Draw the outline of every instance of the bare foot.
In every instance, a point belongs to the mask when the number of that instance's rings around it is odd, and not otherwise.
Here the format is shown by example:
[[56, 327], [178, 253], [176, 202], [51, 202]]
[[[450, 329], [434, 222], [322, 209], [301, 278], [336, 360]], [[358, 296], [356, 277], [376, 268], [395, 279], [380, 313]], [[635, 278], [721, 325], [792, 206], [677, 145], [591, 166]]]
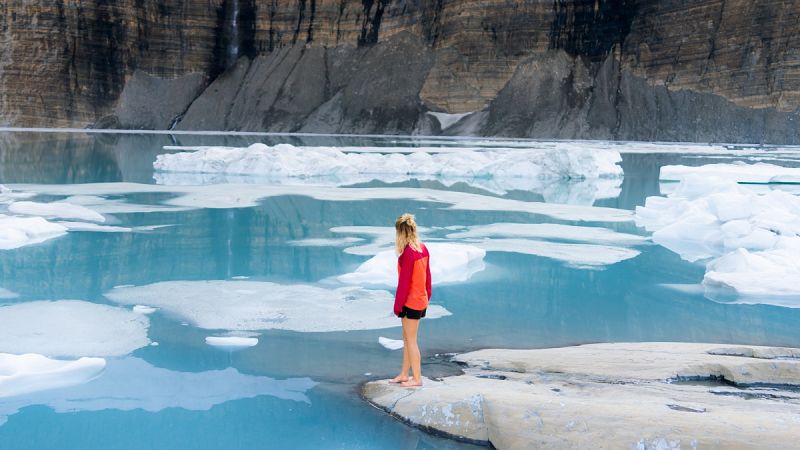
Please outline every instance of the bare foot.
[[400, 384], [401, 387], [409, 388], [413, 388], [422, 387], [422, 383], [421, 380], [417, 381], [418, 380], [408, 380], [401, 383]]
[[397, 384], [407, 382], [409, 378], [407, 376], [399, 375], [388, 382], [391, 383]]

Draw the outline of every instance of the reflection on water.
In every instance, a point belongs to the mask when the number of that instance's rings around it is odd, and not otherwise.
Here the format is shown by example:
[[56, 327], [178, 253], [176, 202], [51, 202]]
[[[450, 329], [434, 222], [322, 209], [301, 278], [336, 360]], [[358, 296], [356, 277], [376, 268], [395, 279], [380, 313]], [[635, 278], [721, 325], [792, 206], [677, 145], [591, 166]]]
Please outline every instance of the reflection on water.
[[[466, 447], [414, 431], [361, 402], [356, 395], [358, 382], [395, 374], [401, 355], [380, 346], [377, 338], [400, 339], [400, 328], [307, 333], [277, 330], [258, 331], [259, 345], [232, 354], [205, 344], [205, 337], [230, 331], [200, 329], [161, 309], [149, 316], [148, 338], [158, 343], [109, 362], [109, 372], [82, 386], [0, 401], [0, 415], [9, 416], [0, 429], [2, 448], [105, 448], [112, 441], [115, 448], [448, 448]], [[308, 284], [337, 287], [331, 279], [352, 271], [372, 255], [345, 249], [370, 244], [376, 235], [356, 232], [361, 227], [388, 227], [400, 212], [412, 211], [431, 237], [440, 239], [471, 226], [512, 223], [549, 223], [601, 227], [630, 235], [645, 235], [630, 222], [571, 222], [519, 211], [454, 209], [441, 202], [399, 198], [385, 200], [316, 199], [299, 194], [266, 197], [254, 207], [158, 211], [171, 196], [165, 193], [117, 194], [104, 199], [76, 199], [106, 212], [107, 223], [124, 227], [170, 226], [133, 232], [72, 232], [48, 242], [0, 252], [0, 306], [38, 300], [77, 299], [113, 305], [104, 295], [118, 285], [146, 285], [162, 281], [247, 279], [287, 284]], [[631, 244], [639, 255], [606, 266], [589, 268], [566, 264], [570, 255], [550, 257], [489, 249], [484, 261], [487, 268], [464, 282], [435, 286], [432, 301], [453, 314], [421, 323], [421, 341], [428, 374], [459, 370], [431, 357], [436, 353], [491, 347], [544, 347], [608, 341], [692, 341], [800, 346], [800, 309], [710, 301], [698, 290], [673, 288], [702, 282], [705, 267], [686, 262], [664, 248], [646, 242]], [[164, 145], [247, 145], [254, 142], [330, 145], [397, 145], [396, 141], [361, 138], [45, 134], [0, 134], [1, 184], [119, 182], [154, 183], [152, 164]], [[624, 180], [618, 197], [594, 201], [594, 205], [631, 210], [659, 192], [658, 171], [660, 166], [702, 159], [678, 154], [623, 154]], [[464, 192], [525, 202], [551, 201], [540, 193], [513, 191], [500, 195], [467, 184], [409, 180], [389, 186]], [[147, 383], [133, 385], [115, 370], [124, 368]], [[574, 238], [555, 234], [537, 238], [554, 243], [574, 242]], [[354, 187], [382, 189], [387, 181], [371, 181]], [[37, 200], [50, 201], [63, 198], [49, 194]], [[331, 229], [355, 226], [344, 234]]]

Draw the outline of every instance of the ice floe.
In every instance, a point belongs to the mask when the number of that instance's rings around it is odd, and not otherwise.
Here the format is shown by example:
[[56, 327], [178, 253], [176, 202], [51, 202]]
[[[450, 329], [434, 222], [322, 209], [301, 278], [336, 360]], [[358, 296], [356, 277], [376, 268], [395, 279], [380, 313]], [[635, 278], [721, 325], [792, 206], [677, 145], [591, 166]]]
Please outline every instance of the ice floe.
[[84, 411], [120, 410], [124, 411], [137, 410], [156, 412], [169, 408], [179, 408], [195, 411], [204, 411], [229, 401], [262, 396], [269, 396], [289, 401], [311, 403], [305, 393], [318, 383], [308, 378], [292, 378], [279, 380], [263, 376], [243, 374], [233, 368], [198, 372], [180, 372], [157, 367], [139, 358], [129, 357], [120, 359], [109, 359], [102, 375], [91, 381], [64, 389], [57, 389], [4, 399], [0, 404], [0, 426], [6, 417], [11, 416], [21, 409], [33, 405], [44, 405], [58, 413]]
[[[363, 245], [353, 246], [343, 249], [345, 253], [357, 255], [372, 256], [384, 251], [394, 249], [394, 245], [396, 230], [392, 227], [362, 226], [342, 226], [340, 227], [334, 227], [330, 229], [331, 232], [341, 234], [352, 234], [369, 236], [370, 242]], [[424, 227], [418, 227], [419, 234], [425, 233], [428, 229]]]
[[[688, 261], [707, 260], [704, 284], [707, 288], [727, 288], [745, 296], [800, 296], [800, 225], [800, 197], [781, 191], [757, 193], [732, 181], [711, 176], [697, 175], [686, 175], [676, 190], [667, 197], [649, 197], [644, 207], [637, 208], [636, 223], [653, 233], [653, 241], [675, 252]], [[773, 303], [765, 298], [763, 303]], [[800, 300], [795, 305], [800, 308]]]
[[[106, 297], [117, 303], [127, 305], [142, 304], [160, 308], [166, 314], [197, 327], [205, 329], [239, 331], [276, 329], [303, 332], [321, 332], [378, 329], [400, 326], [399, 320], [392, 313], [393, 297], [387, 291], [366, 289], [359, 287], [332, 288], [301, 284], [281, 284], [269, 282], [212, 280], [208, 281], [170, 281], [141, 286], [116, 289], [106, 293]], [[437, 305], [430, 305], [427, 318], [435, 318], [451, 315], [446, 309]]]
[[[0, 399], [36, 392], [76, 385], [88, 382], [101, 374], [107, 364], [103, 358], [91, 358], [85, 357], [75, 360], [58, 360], [31, 353], [18, 355], [5, 353], [0, 353]], [[2, 416], [0, 416], [0, 423], [2, 423]]]
[[352, 245], [352, 244], [365, 241], [364, 239], [351, 237], [346, 237], [342, 238], [310, 238], [288, 241], [287, 244], [295, 246], [308, 247], [340, 247]]
[[21, 217], [9, 216], [0, 214], [0, 249], [7, 250], [39, 243], [67, 234], [67, 227], [50, 222], [40, 217]]
[[20, 354], [27, 353], [41, 354], [50, 357], [115, 356], [125, 355], [139, 348], [147, 346], [150, 342], [147, 336], [149, 321], [146, 317], [126, 309], [76, 300], [61, 300], [57, 301], [37, 301], [0, 306], [0, 352]]
[[[547, 192], [546, 198], [564, 201], [592, 202], [597, 198], [616, 197], [619, 193], [619, 180], [622, 175], [620, 154], [616, 151], [575, 148], [568, 151], [544, 149], [415, 148], [296, 147], [289, 144], [280, 144], [272, 147], [261, 144], [254, 144], [246, 148], [224, 147], [205, 147], [194, 151], [159, 155], [154, 164], [156, 180], [161, 184], [194, 184], [248, 182], [242, 176], [265, 178], [274, 183], [340, 185], [367, 182], [375, 179], [388, 182], [396, 182], [414, 178], [432, 178], [449, 185], [462, 182], [494, 192], [502, 193], [511, 190]], [[573, 190], [569, 182], [558, 189], [548, 189], [556, 180], [584, 181], [583, 185], [570, 194], [562, 194]]]
[[204, 208], [240, 208], [256, 206], [263, 199], [280, 196], [306, 196], [322, 201], [408, 200], [443, 204], [452, 209], [476, 211], [504, 211], [536, 214], [569, 221], [608, 222], [625, 222], [633, 220], [633, 212], [621, 209], [583, 205], [531, 202], [455, 191], [409, 188], [348, 188], [324, 186], [293, 186], [271, 185], [233, 184], [190, 186], [166, 186], [129, 183], [98, 183], [73, 185], [17, 185], [16, 189], [41, 195], [64, 196], [84, 195], [105, 196], [145, 193], [168, 193], [176, 196], [162, 201], [168, 207], [177, 210]]
[[711, 164], [699, 166], [693, 166], [673, 165], [660, 167], [660, 179], [668, 181], [679, 181], [688, 175], [695, 175], [710, 176], [736, 182], [757, 183], [800, 183], [800, 167], [793, 168], [764, 163], [749, 164], [742, 162]]
[[8, 207], [8, 211], [14, 214], [36, 216], [51, 218], [80, 220], [92, 222], [105, 222], [105, 217], [97, 212], [83, 206], [64, 202], [59, 202], [43, 203], [28, 201], [21, 201], [12, 203]]
[[134, 305], [132, 309], [133, 312], [140, 314], [148, 315], [153, 313], [157, 311], [157, 308], [149, 307], [151, 306], [139, 305]]
[[378, 340], [379, 344], [385, 348], [391, 350], [396, 350], [404, 348], [404, 340], [395, 340], [391, 339], [381, 336]]
[[252, 347], [258, 344], [259, 338], [234, 336], [210, 336], [205, 338], [205, 341], [208, 345], [226, 350], [237, 350]]
[[[463, 282], [468, 280], [475, 274], [485, 269], [485, 265], [483, 261], [486, 252], [482, 249], [472, 245], [448, 243], [429, 243], [425, 244], [429, 250], [431, 262], [431, 277], [434, 284]], [[338, 276], [338, 280], [347, 284], [364, 285], [397, 286], [397, 255], [393, 249], [382, 251], [363, 263], [353, 272]]]

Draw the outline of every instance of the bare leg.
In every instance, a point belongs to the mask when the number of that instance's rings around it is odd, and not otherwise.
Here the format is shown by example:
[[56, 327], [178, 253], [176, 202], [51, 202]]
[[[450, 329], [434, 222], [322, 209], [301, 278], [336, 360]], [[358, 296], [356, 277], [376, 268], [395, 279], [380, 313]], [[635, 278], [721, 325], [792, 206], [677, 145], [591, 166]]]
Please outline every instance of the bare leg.
[[413, 376], [413, 379], [400, 384], [405, 387], [414, 387], [422, 385], [421, 374], [421, 357], [417, 341], [417, 334], [420, 320], [403, 318], [403, 327], [405, 331], [406, 345], [407, 349]]
[[403, 327], [402, 325], [404, 347], [403, 348], [403, 358], [402, 367], [399, 375], [394, 378], [389, 382], [394, 383], [400, 383], [408, 381], [408, 373], [410, 369], [409, 344], [408, 346], [406, 319], [404, 317], [402, 320]]

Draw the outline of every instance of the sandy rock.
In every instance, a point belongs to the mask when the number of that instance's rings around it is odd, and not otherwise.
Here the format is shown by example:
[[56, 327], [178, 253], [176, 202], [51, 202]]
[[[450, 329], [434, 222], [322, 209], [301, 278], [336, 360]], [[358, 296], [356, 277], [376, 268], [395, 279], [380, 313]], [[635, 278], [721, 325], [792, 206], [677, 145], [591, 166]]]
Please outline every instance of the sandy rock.
[[[362, 395], [372, 403], [412, 425], [466, 441], [488, 443], [500, 448], [789, 448], [796, 439], [794, 430], [800, 423], [800, 394], [785, 385], [800, 386], [800, 360], [796, 349], [743, 346], [726, 347], [715, 344], [645, 343], [641, 344], [597, 344], [555, 349], [529, 350], [485, 350], [459, 355], [453, 359], [466, 365], [465, 373], [438, 381], [426, 380], [422, 389], [406, 389], [380, 381], [366, 383]], [[723, 377], [728, 384], [708, 384], [716, 377]], [[706, 382], [676, 382], [682, 377]]]

